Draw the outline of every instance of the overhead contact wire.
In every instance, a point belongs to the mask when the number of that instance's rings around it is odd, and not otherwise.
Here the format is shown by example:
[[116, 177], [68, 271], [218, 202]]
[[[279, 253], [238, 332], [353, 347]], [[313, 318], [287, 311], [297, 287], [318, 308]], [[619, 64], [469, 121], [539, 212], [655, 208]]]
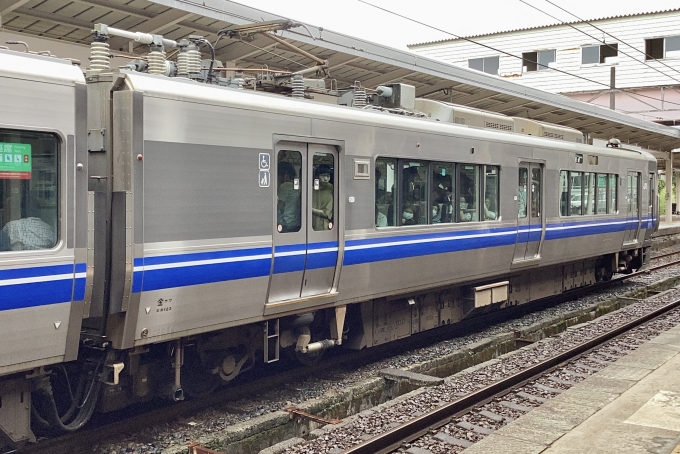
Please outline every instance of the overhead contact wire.
[[[619, 47], [614, 48], [612, 44], [616, 43], [608, 43], [584, 31], [573, 25], [568, 23], [533, 5], [524, 0], [518, 0], [522, 3], [546, 15], [579, 32], [612, 49], [614, 49], [626, 56], [650, 68], [680, 84], [680, 80], [677, 79], [648, 64], [644, 61], [642, 61], [618, 48]], [[617, 40], [618, 42], [626, 45], [632, 48], [633, 47], [612, 36], [612, 38]], [[549, 3], [556, 5], [548, 0], [545, 0]], [[634, 50], [638, 49], [633, 48]]]
[[[364, 0], [357, 0], [360, 2], [382, 11], [412, 22], [454, 37], [458, 39], [464, 40], [477, 45], [517, 59], [524, 60], [524, 58], [520, 56], [502, 50], [476, 41], [469, 38], [457, 35], [453, 33], [425, 23], [412, 18], [408, 17], [387, 9], [370, 3]], [[602, 86], [606, 87], [607, 89], [611, 88], [609, 84], [601, 82], [563, 70], [556, 68], [549, 68], [554, 71], [560, 73]], [[669, 104], [680, 106], [680, 103], [662, 100], [651, 96], [636, 93], [635, 96], [637, 96]], [[541, 65], [539, 66], [548, 67], [545, 65]]]

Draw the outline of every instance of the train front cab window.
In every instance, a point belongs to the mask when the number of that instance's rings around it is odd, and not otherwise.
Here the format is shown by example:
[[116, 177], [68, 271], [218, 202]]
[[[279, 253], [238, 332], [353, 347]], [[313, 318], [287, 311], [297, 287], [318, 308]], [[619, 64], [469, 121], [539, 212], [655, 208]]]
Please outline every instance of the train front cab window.
[[58, 162], [60, 140], [55, 134], [40, 132], [0, 129], [0, 251], [37, 250], [56, 247], [58, 236], [59, 197], [58, 183], [59, 179]]

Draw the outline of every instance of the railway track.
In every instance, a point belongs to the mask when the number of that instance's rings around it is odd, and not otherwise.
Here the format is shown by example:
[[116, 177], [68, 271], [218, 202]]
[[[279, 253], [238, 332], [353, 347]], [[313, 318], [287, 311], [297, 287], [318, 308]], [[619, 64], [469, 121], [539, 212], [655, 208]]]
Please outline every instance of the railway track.
[[[422, 415], [351, 448], [345, 450], [342, 454], [380, 454], [393, 452], [402, 447], [417, 446], [432, 452], [439, 452], [438, 443], [449, 452], [455, 452], [471, 445], [472, 441], [450, 435], [462, 431], [470, 432], [481, 437], [499, 428], [516, 417], [531, 410], [533, 406], [560, 392], [614, 361], [628, 350], [634, 349], [636, 343], [644, 333], [644, 328], [621, 342], [619, 346], [610, 346], [613, 340], [622, 338], [638, 327], [670, 314], [674, 324], [680, 323], [680, 290], [670, 290], [675, 293], [673, 300], [647, 313], [564, 350], [536, 364], [525, 368], [471, 393]], [[658, 327], [650, 326], [651, 333], [658, 333]], [[414, 441], [424, 438], [430, 438], [419, 443]], [[517, 403], [517, 395], [521, 399], [522, 403]], [[511, 393], [515, 399], [507, 399]]]
[[[91, 452], [91, 446], [103, 440], [138, 431], [146, 427], [163, 424], [189, 414], [196, 413], [207, 408], [219, 406], [260, 392], [264, 389], [269, 389], [300, 380], [308, 376], [322, 376], [350, 364], [354, 367], [359, 367], [388, 355], [393, 355], [425, 346], [449, 337], [455, 332], [457, 336], [478, 331], [484, 327], [517, 317], [540, 308], [542, 303], [536, 302], [495, 312], [466, 321], [465, 328], [452, 325], [436, 330], [425, 332], [414, 338], [409, 338], [382, 348], [378, 347], [361, 351], [348, 355], [333, 357], [329, 361], [309, 367], [289, 370], [281, 367], [270, 376], [233, 386], [213, 393], [210, 397], [161, 406], [153, 410], [144, 412], [132, 417], [119, 420], [96, 427], [50, 439], [45, 439], [34, 445], [27, 446], [18, 452], [36, 454], [74, 454]], [[677, 254], [678, 260], [652, 266], [647, 270], [614, 279], [604, 285], [611, 285], [630, 278], [680, 263], [680, 250], [654, 257], [654, 262]], [[598, 291], [595, 286], [587, 289], [578, 289], [560, 296], [558, 299], [573, 298], [581, 292], [589, 292]]]

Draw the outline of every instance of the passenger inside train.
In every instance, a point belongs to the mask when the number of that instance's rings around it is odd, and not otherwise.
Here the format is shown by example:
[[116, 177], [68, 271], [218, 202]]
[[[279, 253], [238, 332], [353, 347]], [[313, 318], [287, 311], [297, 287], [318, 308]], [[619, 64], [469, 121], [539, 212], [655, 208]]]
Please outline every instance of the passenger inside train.
[[318, 166], [315, 172], [315, 180], [318, 180], [318, 188], [315, 181], [313, 196], [313, 202], [312, 213], [313, 217], [312, 226], [315, 231], [324, 231], [330, 229], [333, 213], [333, 186], [330, 181], [333, 173], [331, 169], [328, 165], [323, 164]]
[[[37, 203], [34, 198], [30, 198], [28, 203], [22, 211], [26, 214], [17, 218], [13, 215], [13, 219], [6, 223], [2, 229], [0, 236], [0, 251], [8, 251], [49, 249], [56, 245], [56, 234], [53, 228], [39, 217], [39, 209]], [[21, 196], [18, 194], [12, 197], [8, 197], [5, 201], [4, 206], [15, 206], [12, 200]]]
[[484, 213], [484, 219], [487, 220], [495, 220], [496, 218], [496, 214], [492, 209], [492, 200], [490, 196], [486, 196], [488, 197], [485, 197], [485, 202], [483, 207]]
[[[300, 231], [300, 190], [299, 179], [296, 187], [295, 181], [297, 177], [295, 169], [291, 162], [278, 162], [278, 179], [279, 185], [277, 191], [278, 200], [277, 205], [277, 225], [281, 227], [281, 232], [283, 233]], [[279, 159], [282, 159], [280, 154]]]

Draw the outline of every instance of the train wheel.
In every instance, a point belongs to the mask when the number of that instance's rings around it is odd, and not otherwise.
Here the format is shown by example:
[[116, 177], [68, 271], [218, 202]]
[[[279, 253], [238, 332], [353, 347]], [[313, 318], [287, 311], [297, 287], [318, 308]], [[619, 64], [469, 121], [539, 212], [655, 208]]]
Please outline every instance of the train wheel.
[[194, 398], [202, 397], [211, 393], [220, 385], [222, 381], [218, 374], [213, 374], [211, 370], [203, 364], [198, 354], [192, 349], [185, 349], [185, 359], [181, 374], [182, 388], [187, 395]]

